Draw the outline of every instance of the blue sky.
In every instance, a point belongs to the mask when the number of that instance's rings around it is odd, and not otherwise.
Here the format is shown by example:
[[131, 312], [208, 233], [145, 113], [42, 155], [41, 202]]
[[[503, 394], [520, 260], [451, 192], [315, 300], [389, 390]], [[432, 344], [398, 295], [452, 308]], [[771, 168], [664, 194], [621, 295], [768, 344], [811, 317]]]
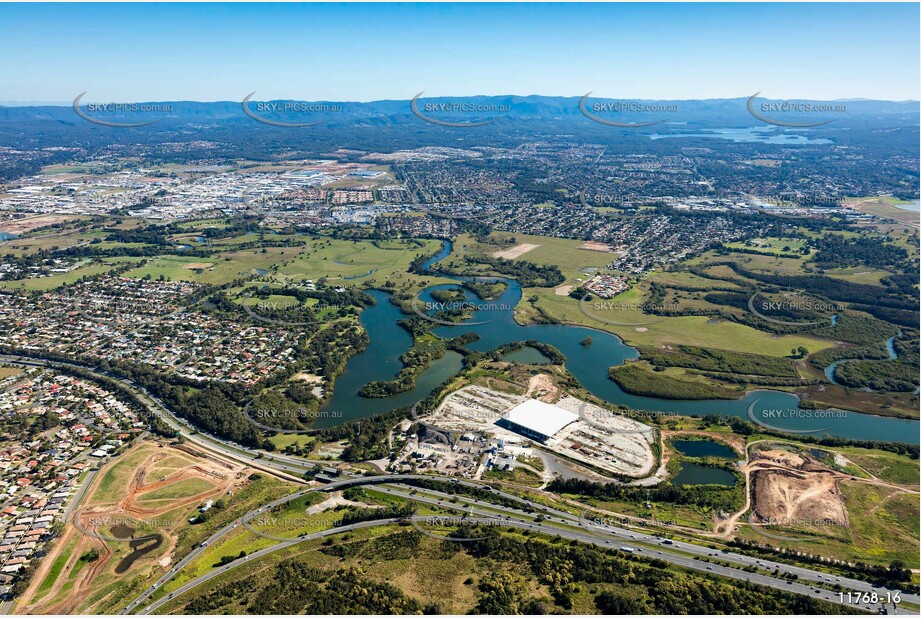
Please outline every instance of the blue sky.
[[0, 101], [69, 101], [82, 91], [89, 91], [85, 101], [238, 100], [255, 90], [259, 99], [286, 98], [349, 101], [408, 98], [423, 90], [427, 96], [529, 94], [580, 96], [591, 90], [599, 97], [674, 99], [740, 97], [760, 92], [768, 98], [867, 98], [896, 100], [919, 99], [919, 4], [505, 4], [403, 4], [45, 4], [0, 4], [0, 37], [4, 70], [0, 71]]

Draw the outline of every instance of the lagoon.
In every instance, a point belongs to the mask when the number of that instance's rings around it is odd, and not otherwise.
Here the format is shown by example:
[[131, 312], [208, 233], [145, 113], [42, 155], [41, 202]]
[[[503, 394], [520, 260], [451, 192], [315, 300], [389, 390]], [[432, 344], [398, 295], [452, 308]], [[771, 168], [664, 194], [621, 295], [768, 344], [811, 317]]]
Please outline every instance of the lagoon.
[[693, 457], [717, 457], [729, 459], [737, 459], [741, 457], [735, 450], [719, 442], [712, 440], [673, 440], [672, 444], [676, 450], [686, 456]]
[[726, 470], [712, 466], [708, 466], [691, 463], [683, 462], [680, 470], [676, 476], [671, 481], [673, 485], [696, 485], [717, 484], [731, 487], [736, 485], [737, 480], [734, 474]]
[[[826, 435], [855, 439], [919, 443], [919, 421], [842, 411], [842, 416], [833, 418], [819, 414], [777, 414], [777, 410], [798, 410], [800, 401], [794, 394], [770, 390], [754, 390], [735, 400], [673, 400], [627, 394], [608, 377], [608, 368], [639, 357], [637, 350], [625, 344], [613, 334], [584, 327], [562, 324], [537, 324], [522, 326], [514, 320], [513, 309], [522, 297], [521, 287], [516, 280], [501, 278], [508, 286], [499, 298], [482, 304], [482, 309], [474, 311], [469, 323], [437, 327], [432, 332], [447, 339], [472, 331], [480, 338], [467, 346], [470, 350], [487, 352], [507, 343], [532, 339], [553, 345], [566, 356], [566, 368], [591, 394], [613, 404], [668, 414], [701, 416], [712, 414], [753, 420], [779, 429], [810, 433], [804, 435], [819, 437]], [[409, 407], [428, 396], [442, 383], [460, 371], [462, 357], [451, 351], [417, 376], [415, 389], [389, 398], [368, 399], [358, 396], [357, 391], [370, 381], [392, 379], [402, 367], [398, 357], [412, 346], [412, 338], [396, 321], [405, 317], [384, 292], [370, 291], [377, 304], [362, 311], [361, 322], [368, 331], [371, 342], [367, 350], [350, 358], [342, 375], [336, 380], [334, 394], [322, 409], [339, 412], [338, 416], [319, 420], [315, 426], [321, 427], [369, 416], [402, 407]], [[435, 302], [431, 295], [434, 290], [456, 288], [451, 283], [426, 288], [419, 296], [422, 302]], [[452, 245], [447, 241], [442, 250], [423, 264], [429, 268], [451, 253]], [[472, 291], [464, 289], [465, 296], [475, 302], [481, 302]], [[592, 345], [580, 345], [587, 336], [592, 336]]]

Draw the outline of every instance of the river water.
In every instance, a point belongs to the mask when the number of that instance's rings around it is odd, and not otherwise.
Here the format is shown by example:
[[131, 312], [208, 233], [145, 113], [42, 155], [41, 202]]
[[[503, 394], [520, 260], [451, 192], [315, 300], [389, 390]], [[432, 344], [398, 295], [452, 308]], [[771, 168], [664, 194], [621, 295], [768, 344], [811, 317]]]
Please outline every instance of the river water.
[[[474, 351], [489, 351], [509, 342], [533, 339], [556, 346], [566, 357], [566, 369], [592, 394], [611, 403], [638, 409], [681, 415], [703, 415], [712, 414], [758, 420], [775, 428], [816, 435], [825, 434], [855, 439], [919, 443], [919, 421], [841, 411], [829, 413], [799, 410], [797, 396], [779, 391], [757, 389], [736, 400], [679, 400], [640, 396], [626, 393], [608, 377], [608, 368], [639, 357], [636, 349], [626, 345], [615, 335], [579, 326], [556, 324], [519, 325], [513, 318], [513, 309], [522, 297], [521, 287], [516, 280], [502, 278], [508, 286], [500, 297], [492, 301], [479, 301], [471, 291], [463, 292], [480, 307], [466, 323], [434, 328], [434, 334], [448, 338], [474, 331], [481, 339], [466, 346]], [[334, 394], [322, 409], [329, 413], [317, 420], [316, 427], [323, 427], [411, 405], [426, 397], [461, 368], [461, 356], [451, 351], [417, 376], [415, 389], [389, 398], [368, 399], [358, 396], [357, 391], [369, 381], [392, 379], [402, 367], [398, 357], [412, 346], [411, 336], [395, 322], [405, 317], [384, 292], [370, 291], [378, 304], [362, 311], [360, 318], [370, 337], [368, 350], [349, 359], [343, 374], [336, 380]], [[426, 269], [450, 254], [452, 247], [448, 241], [440, 252], [424, 263]], [[451, 284], [428, 287], [418, 296], [422, 302], [434, 301], [430, 295], [434, 290], [457, 287]], [[588, 335], [593, 339], [590, 345], [581, 345]]]

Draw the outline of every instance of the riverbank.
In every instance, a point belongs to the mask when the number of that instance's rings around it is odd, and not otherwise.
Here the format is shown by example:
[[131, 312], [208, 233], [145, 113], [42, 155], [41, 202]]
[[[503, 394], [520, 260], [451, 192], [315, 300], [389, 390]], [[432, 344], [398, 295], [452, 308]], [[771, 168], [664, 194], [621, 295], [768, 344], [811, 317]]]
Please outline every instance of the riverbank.
[[[819, 407], [826, 407], [873, 416], [905, 420], [916, 421], [921, 417], [921, 411], [909, 401], [902, 401], [903, 395], [911, 397], [911, 394], [894, 394], [863, 391], [832, 383], [809, 386], [768, 387], [750, 383], [742, 394], [718, 398], [740, 400], [756, 392], [768, 390], [791, 395], [802, 401], [811, 402]], [[620, 335], [596, 326], [584, 324], [570, 320], [558, 320], [555, 324], [591, 330], [618, 338], [625, 346], [632, 347], [631, 343]], [[542, 323], [531, 320], [526, 312], [521, 311], [520, 304], [513, 310], [513, 319], [516, 325], [523, 328], [541, 325]], [[809, 378], [821, 379], [821, 372], [813, 372], [811, 367], [807, 365], [799, 365]], [[631, 388], [627, 392], [639, 396], [657, 396], [653, 393]], [[681, 397], [667, 397], [671, 399], [681, 399]]]
[[[609, 378], [608, 369], [639, 358], [639, 351], [627, 345], [615, 334], [596, 328], [566, 324], [546, 324], [520, 325], [513, 309], [522, 300], [522, 288], [515, 279], [502, 278], [508, 286], [496, 301], [477, 303], [471, 320], [463, 323], [437, 326], [430, 332], [444, 340], [474, 332], [479, 339], [465, 346], [472, 351], [487, 354], [508, 343], [533, 340], [551, 345], [566, 356], [565, 369], [581, 387], [602, 401], [632, 409], [670, 415], [702, 416], [715, 415], [750, 420], [749, 410], [766, 424], [793, 431], [806, 431], [852, 439], [898, 442], [913, 438], [918, 442], [918, 421], [853, 412], [845, 414], [830, 427], [821, 419], [793, 413], [777, 418], [777, 410], [801, 410], [800, 400], [795, 394], [781, 390], [762, 389], [747, 391], [737, 398], [721, 399], [667, 399], [628, 393]], [[344, 411], [339, 422], [362, 418], [415, 404], [459, 372], [462, 365], [460, 355], [447, 354], [417, 375], [415, 388], [393, 397], [374, 399], [361, 398], [357, 392], [367, 383], [376, 380], [390, 380], [403, 368], [399, 357], [412, 347], [412, 338], [396, 323], [406, 316], [388, 300], [384, 292], [374, 291], [378, 304], [362, 311], [361, 320], [373, 342], [368, 350], [353, 357], [337, 382], [334, 397], [324, 408]], [[417, 294], [420, 304], [435, 303], [431, 293], [439, 289], [456, 288], [461, 279], [430, 271], [431, 266], [451, 253], [451, 242], [446, 242], [440, 251], [420, 264], [429, 274], [452, 282], [428, 286]], [[592, 345], [581, 345], [588, 335], [592, 338]]]

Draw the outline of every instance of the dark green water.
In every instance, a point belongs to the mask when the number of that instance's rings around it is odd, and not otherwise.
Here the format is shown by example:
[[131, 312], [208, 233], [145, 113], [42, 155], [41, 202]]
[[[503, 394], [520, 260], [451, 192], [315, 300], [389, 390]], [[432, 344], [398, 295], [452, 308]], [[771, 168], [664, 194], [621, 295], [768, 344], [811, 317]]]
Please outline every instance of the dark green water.
[[[519, 325], [513, 318], [513, 309], [522, 297], [521, 287], [516, 280], [503, 279], [508, 285], [504, 293], [494, 301], [481, 301], [470, 290], [463, 290], [466, 296], [478, 306], [468, 323], [434, 328], [435, 335], [448, 338], [473, 331], [481, 338], [467, 347], [476, 351], [489, 351], [510, 342], [534, 339], [553, 345], [566, 355], [566, 368], [586, 389], [601, 399], [635, 409], [656, 411], [668, 414], [702, 416], [711, 414], [749, 419], [749, 406], [754, 418], [775, 428], [800, 432], [810, 431], [809, 436], [829, 435], [855, 439], [919, 443], [919, 421], [847, 412], [835, 417], [800, 411], [798, 397], [785, 392], [768, 390], [753, 391], [736, 400], [673, 400], [627, 394], [608, 377], [608, 368], [638, 357], [637, 351], [612, 334], [579, 326], [556, 324]], [[335, 417], [320, 419], [315, 426], [322, 427], [414, 404], [427, 396], [441, 383], [461, 368], [461, 356], [450, 352], [418, 376], [414, 390], [386, 399], [364, 399], [356, 392], [369, 381], [391, 379], [401, 368], [399, 357], [413, 344], [410, 335], [395, 323], [404, 316], [383, 292], [371, 291], [378, 304], [361, 312], [361, 321], [371, 337], [368, 350], [349, 359], [345, 372], [336, 380], [334, 396], [322, 409], [336, 412]], [[447, 284], [427, 288], [418, 296], [422, 302], [435, 302], [430, 293], [437, 289], [453, 289], [458, 286]], [[446, 243], [443, 250], [425, 262], [427, 269], [451, 253], [451, 243]], [[580, 345], [587, 336], [592, 336], [592, 345]]]
[[320, 428], [332, 426], [344, 421], [374, 415], [402, 407], [409, 407], [429, 395], [442, 383], [459, 372], [462, 367], [462, 356], [454, 351], [447, 351], [443, 357], [433, 362], [428, 369], [416, 377], [416, 384], [413, 390], [389, 398], [375, 399], [359, 397], [358, 390], [370, 381], [393, 379], [403, 367], [399, 357], [412, 346], [412, 339], [408, 332], [398, 325], [397, 320], [407, 317], [390, 300], [389, 294], [372, 289], [369, 294], [375, 298], [377, 304], [361, 312], [360, 320], [370, 336], [370, 344], [364, 352], [352, 357], [347, 363], [345, 372], [336, 379], [332, 396], [322, 408], [320, 417], [313, 426]]
[[736, 459], [742, 457], [731, 448], [721, 443], [711, 440], [675, 440], [671, 443], [678, 451], [684, 455], [691, 457], [718, 457], [730, 459]]
[[131, 539], [128, 544], [133, 551], [122, 559], [115, 567], [115, 574], [121, 574], [129, 570], [134, 563], [149, 553], [160, 547], [164, 541], [163, 535], [155, 533], [134, 539], [135, 529], [123, 524], [119, 524], [111, 528], [112, 536], [119, 539]]
[[733, 487], [736, 483], [736, 477], [729, 471], [719, 468], [691, 463], [682, 463], [680, 471], [671, 481], [675, 485], [696, 485], [715, 484]]
[[551, 360], [535, 348], [528, 347], [508, 353], [501, 358], [506, 361], [522, 364], [549, 364]]

